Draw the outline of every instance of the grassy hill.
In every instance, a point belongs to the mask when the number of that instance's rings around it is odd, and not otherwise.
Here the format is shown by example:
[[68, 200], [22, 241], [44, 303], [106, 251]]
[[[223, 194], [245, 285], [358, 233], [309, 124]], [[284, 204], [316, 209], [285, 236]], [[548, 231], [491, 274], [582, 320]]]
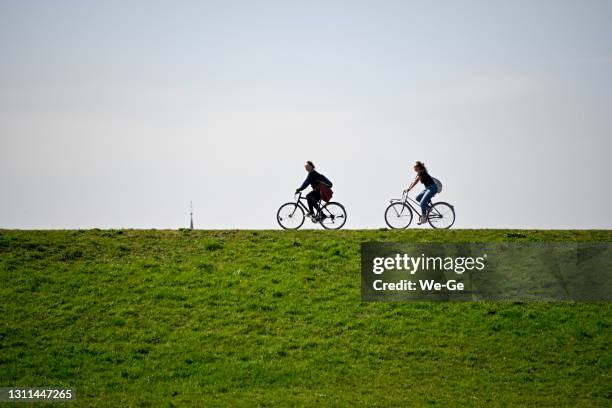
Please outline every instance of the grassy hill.
[[55, 231], [0, 231], [0, 321], [0, 386], [69, 386], [77, 388], [77, 406], [141, 407], [186, 406], [519, 406], [608, 406], [612, 405], [611, 303], [360, 303], [360, 241], [481, 241], [612, 241], [611, 231], [410, 230], [406, 231], [143, 231], [119, 230]]

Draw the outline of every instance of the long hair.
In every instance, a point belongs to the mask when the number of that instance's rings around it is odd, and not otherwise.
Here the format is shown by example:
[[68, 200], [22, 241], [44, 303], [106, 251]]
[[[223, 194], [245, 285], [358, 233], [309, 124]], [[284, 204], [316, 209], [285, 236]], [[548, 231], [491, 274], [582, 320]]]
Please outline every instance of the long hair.
[[424, 163], [420, 161], [417, 161], [415, 165], [415, 167], [419, 169], [421, 171], [427, 171], [427, 170]]

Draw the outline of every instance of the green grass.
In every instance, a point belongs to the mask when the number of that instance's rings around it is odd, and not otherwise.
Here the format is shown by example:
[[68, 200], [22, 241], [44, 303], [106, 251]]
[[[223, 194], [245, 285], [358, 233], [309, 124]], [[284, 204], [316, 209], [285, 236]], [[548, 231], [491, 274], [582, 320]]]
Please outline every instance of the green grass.
[[364, 241], [475, 242], [511, 241], [612, 242], [612, 231], [409, 230], [405, 231], [140, 231], [124, 230], [52, 231], [0, 231], [1, 320], [0, 333], [0, 386], [68, 386], [77, 388], [77, 406], [139, 407], [190, 406], [473, 406], [593, 407], [612, 405], [612, 356], [610, 352], [612, 309], [609, 303], [360, 303], [360, 243]]

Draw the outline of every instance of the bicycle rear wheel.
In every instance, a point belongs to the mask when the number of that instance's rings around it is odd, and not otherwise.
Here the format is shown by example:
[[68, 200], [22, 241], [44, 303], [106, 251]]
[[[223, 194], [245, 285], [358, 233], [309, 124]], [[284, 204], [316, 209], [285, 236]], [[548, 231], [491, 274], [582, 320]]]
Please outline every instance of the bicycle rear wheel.
[[431, 206], [428, 212], [428, 221], [432, 228], [439, 229], [448, 229], [454, 224], [455, 220], [455, 214], [454, 207], [448, 203], [442, 202], [437, 202]]
[[345, 208], [339, 203], [335, 202], [330, 202], [323, 206], [320, 211], [320, 215], [322, 218], [320, 221], [321, 226], [326, 229], [335, 230], [342, 228], [346, 222], [347, 217]]
[[305, 220], [305, 215], [303, 210], [297, 203], [289, 202], [282, 205], [279, 209], [277, 213], [277, 220], [280, 226], [284, 229], [296, 229], [300, 228], [303, 224]]
[[413, 218], [413, 213], [409, 206], [402, 202], [396, 202], [389, 205], [385, 211], [385, 221], [388, 226], [393, 229], [404, 229], [408, 227], [411, 223]]

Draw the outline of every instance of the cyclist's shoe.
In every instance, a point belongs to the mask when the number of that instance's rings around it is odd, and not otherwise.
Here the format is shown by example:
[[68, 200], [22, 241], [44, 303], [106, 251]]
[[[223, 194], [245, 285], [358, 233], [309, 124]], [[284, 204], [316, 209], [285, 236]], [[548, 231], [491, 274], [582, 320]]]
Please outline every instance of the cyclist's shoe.
[[312, 222], [315, 223], [320, 222], [327, 217], [326, 215], [320, 212], [317, 213], [317, 214], [311, 217]]
[[418, 224], [419, 225], [423, 224], [427, 222], [427, 216], [423, 215], [421, 215]]

